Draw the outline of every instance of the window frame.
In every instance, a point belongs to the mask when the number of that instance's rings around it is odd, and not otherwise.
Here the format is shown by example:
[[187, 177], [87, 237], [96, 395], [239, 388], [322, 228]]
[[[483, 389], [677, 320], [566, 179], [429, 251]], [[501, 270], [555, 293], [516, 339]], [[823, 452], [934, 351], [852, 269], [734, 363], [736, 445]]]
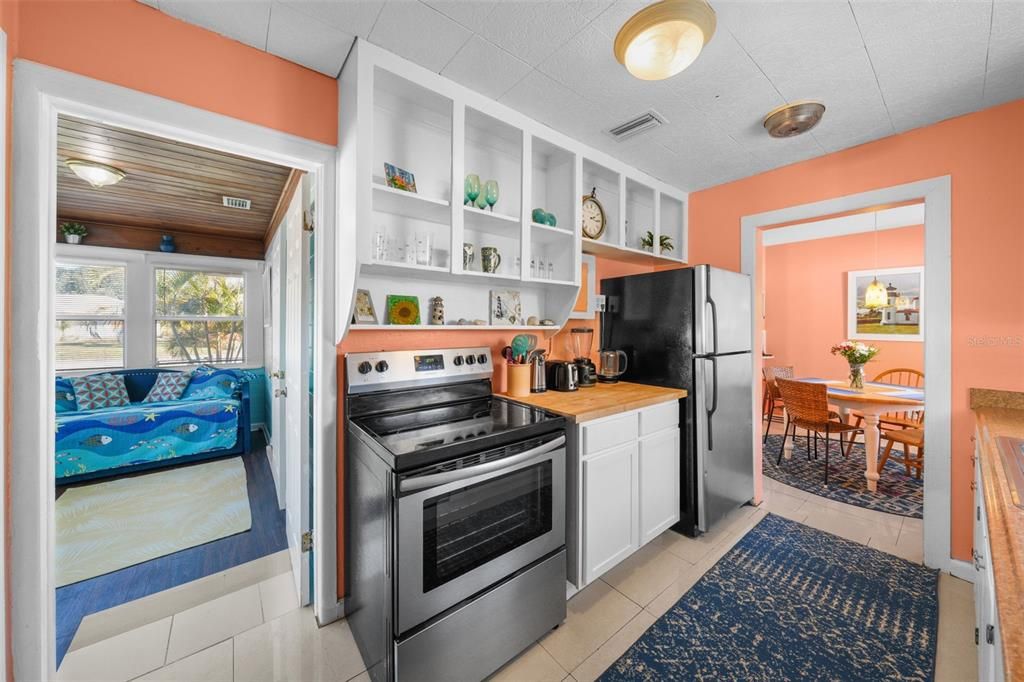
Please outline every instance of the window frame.
[[[81, 265], [123, 265], [126, 269], [124, 324], [124, 363], [122, 369], [150, 368], [165, 369], [186, 369], [203, 364], [236, 368], [262, 366], [264, 338], [263, 321], [263, 278], [264, 261], [184, 254], [155, 252], [86, 245], [73, 245], [57, 243], [53, 262]], [[243, 277], [244, 297], [244, 310], [241, 318], [243, 338], [242, 360], [229, 363], [158, 363], [156, 352], [158, 320], [163, 317], [156, 314], [156, 272], [160, 269], [187, 270]], [[80, 376], [111, 368], [95, 368], [78, 370], [56, 370], [59, 376]], [[234, 321], [234, 317], [203, 318], [203, 320]], [[175, 321], [185, 318], [171, 316]], [[56, 315], [50, 324], [55, 326]], [[55, 289], [55, 281], [50, 284]]]
[[[66, 257], [57, 254], [54, 261], [54, 272], [55, 278], [53, 284], [54, 298], [56, 302], [56, 270], [62, 266], [103, 267], [121, 267], [124, 272], [124, 293], [122, 303], [122, 312], [120, 316], [81, 315], [60, 317], [55, 310], [52, 322], [56, 335], [56, 325], [63, 320], [75, 322], [87, 322], [91, 321], [106, 322], [121, 322], [122, 327], [121, 364], [117, 366], [100, 366], [69, 369], [56, 368], [58, 375], [88, 374], [106, 370], [121, 370], [127, 368], [128, 354], [128, 301], [129, 279], [129, 264], [126, 260], [80, 258], [72, 256]], [[58, 343], [54, 338], [54, 349]]]
[[[189, 321], [242, 322], [242, 357], [236, 361], [219, 363], [225, 366], [244, 366], [249, 360], [248, 335], [250, 331], [246, 323], [249, 310], [250, 279], [242, 269], [218, 268], [151, 263], [149, 267], [150, 283], [152, 287], [151, 306], [151, 326], [153, 359], [154, 367], [168, 368], [193, 367], [202, 364], [214, 364], [213, 360], [194, 363], [182, 362], [160, 363], [157, 347], [159, 342], [157, 327], [160, 322]], [[228, 277], [242, 277], [243, 314], [239, 316], [164, 315], [157, 314], [156, 277], [159, 270], [170, 270], [196, 272], [208, 275], [218, 275]], [[261, 334], [263, 325], [261, 319], [259, 326]]]

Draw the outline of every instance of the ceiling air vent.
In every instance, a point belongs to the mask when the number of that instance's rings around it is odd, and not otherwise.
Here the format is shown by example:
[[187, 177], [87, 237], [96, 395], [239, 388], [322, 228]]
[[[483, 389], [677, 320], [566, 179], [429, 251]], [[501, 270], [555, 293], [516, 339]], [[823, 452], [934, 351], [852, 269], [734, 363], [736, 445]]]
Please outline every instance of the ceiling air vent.
[[649, 110], [641, 115], [612, 128], [607, 132], [615, 139], [621, 141], [663, 125], [666, 121], [663, 116], [653, 110]]
[[250, 210], [251, 206], [251, 201], [248, 199], [224, 196], [222, 198], [224, 207], [246, 210]]

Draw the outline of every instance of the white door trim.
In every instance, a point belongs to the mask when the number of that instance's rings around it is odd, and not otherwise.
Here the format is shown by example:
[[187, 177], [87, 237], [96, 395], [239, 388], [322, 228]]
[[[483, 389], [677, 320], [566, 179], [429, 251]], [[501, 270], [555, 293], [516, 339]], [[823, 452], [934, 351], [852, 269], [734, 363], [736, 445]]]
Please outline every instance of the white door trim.
[[[6, 360], [7, 354], [7, 303], [14, 295], [12, 280], [8, 278], [0, 295], [0, 471], [6, 471], [7, 452], [6, 447], [6, 416], [7, 404], [6, 395], [11, 385], [8, 381]], [[0, 263], [6, 263], [6, 252], [10, 227], [7, 220], [7, 163], [5, 155], [0, 163]], [[0, 618], [0, 641], [7, 642], [7, 582], [6, 541], [0, 543], [0, 587], [0, 606], [5, 617]], [[0, 106], [0, 150], [7, 150], [7, 105]], [[7, 513], [6, 486], [0, 484], [0, 529], [7, 531]], [[8, 99], [8, 69], [2, 67], [0, 75], [0, 101], [6, 103]], [[0, 59], [5, 67], [8, 62], [7, 33], [0, 29]], [[8, 680], [7, 655], [0, 657], [0, 679]]]
[[[928, 291], [924, 324], [925, 370], [927, 377], [927, 419], [925, 424], [928, 470], [924, 478], [924, 558], [926, 566], [952, 572], [959, 567], [951, 555], [951, 369], [951, 176], [943, 176], [743, 217], [741, 223], [742, 272], [752, 275], [752, 287], [759, 281], [758, 233], [763, 227], [895, 203], [923, 200], [925, 207], [925, 287]], [[759, 401], [755, 400], [754, 423], [759, 423], [760, 415], [756, 413]], [[756, 330], [756, 307], [752, 311], [752, 330]], [[760, 348], [760, 339], [752, 338], [753, 348]]]
[[[11, 405], [12, 421], [22, 426], [12, 432], [12, 450], [30, 453], [53, 453], [54, 445], [53, 258], [54, 254], [56, 119], [61, 112], [305, 170], [317, 181], [316, 321], [314, 345], [319, 371], [315, 408], [318, 421], [314, 435], [315, 610], [322, 623], [338, 615], [336, 573], [336, 362], [335, 311], [336, 148], [101, 81], [18, 59], [14, 66], [13, 204], [12, 241], [12, 357], [10, 384], [18, 387], [19, 400]], [[15, 679], [55, 679], [55, 615], [53, 557], [54, 543], [54, 457], [30, 456], [12, 461], [11, 632]], [[336, 297], [347, 306], [352, 296], [341, 290]]]

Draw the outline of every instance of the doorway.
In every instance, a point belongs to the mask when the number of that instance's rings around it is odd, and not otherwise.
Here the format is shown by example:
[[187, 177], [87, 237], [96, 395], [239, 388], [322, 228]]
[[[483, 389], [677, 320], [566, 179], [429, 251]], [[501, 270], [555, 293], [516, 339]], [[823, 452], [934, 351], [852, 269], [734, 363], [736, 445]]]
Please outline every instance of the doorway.
[[[86, 119], [301, 170], [309, 175], [319, 205], [310, 223], [323, 242], [317, 252], [315, 269], [315, 307], [306, 317], [314, 322], [307, 336], [322, 379], [309, 403], [315, 423], [306, 440], [311, 440], [313, 492], [307, 496], [314, 510], [311, 527], [321, 541], [306, 555], [315, 564], [314, 612], [322, 624], [340, 616], [336, 582], [335, 435], [335, 345], [333, 263], [333, 207], [334, 149], [190, 107], [54, 69], [18, 61], [15, 78], [15, 204], [12, 280], [20, 284], [12, 308], [15, 333], [12, 351], [13, 380], [24, 388], [13, 410], [13, 422], [24, 425], [11, 437], [16, 450], [54, 453], [55, 375], [54, 227], [57, 223], [55, 163], [58, 116], [62, 115]], [[12, 619], [20, 625], [13, 637], [16, 651], [14, 676], [26, 679], [53, 679], [55, 675], [55, 573], [38, 569], [52, 564], [55, 553], [54, 459], [44, 457], [23, 459], [13, 464], [12, 507], [18, 510], [12, 519], [15, 530], [12, 557]]]
[[[946, 176], [748, 216], [741, 220], [742, 246], [742, 269], [757, 283], [763, 282], [764, 234], [773, 226], [818, 220], [821, 216], [838, 216], [869, 210], [879, 207], [923, 202], [925, 232], [924, 287], [928, 294], [928, 313], [923, 322], [924, 346], [924, 371], [928, 378], [928, 418], [924, 428], [924, 437], [928, 445], [928, 474], [924, 479], [924, 562], [927, 566], [948, 571], [960, 577], [970, 577], [969, 566], [950, 557], [950, 393], [951, 389], [950, 346], [951, 293], [950, 270], [950, 178]], [[755, 347], [762, 347], [762, 325], [756, 305], [752, 325]], [[761, 390], [759, 380], [753, 388], [756, 406], [760, 407]], [[755, 376], [760, 377], [764, 362], [757, 357]], [[762, 453], [761, 438], [755, 444], [755, 453]], [[759, 466], [763, 458], [756, 457]]]

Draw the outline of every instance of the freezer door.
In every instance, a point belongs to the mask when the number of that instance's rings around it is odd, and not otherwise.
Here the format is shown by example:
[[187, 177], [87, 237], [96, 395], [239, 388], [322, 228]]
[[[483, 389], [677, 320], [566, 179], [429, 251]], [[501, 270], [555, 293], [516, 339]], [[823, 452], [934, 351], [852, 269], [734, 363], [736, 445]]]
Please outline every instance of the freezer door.
[[729, 512], [753, 498], [753, 435], [752, 412], [752, 358], [749, 352], [731, 355], [695, 358], [695, 409], [698, 488], [698, 528], [705, 533]]
[[718, 355], [752, 350], [751, 325], [751, 278], [747, 275], [705, 265], [695, 266], [695, 327], [694, 332], [696, 353], [701, 355], [710, 354]]

